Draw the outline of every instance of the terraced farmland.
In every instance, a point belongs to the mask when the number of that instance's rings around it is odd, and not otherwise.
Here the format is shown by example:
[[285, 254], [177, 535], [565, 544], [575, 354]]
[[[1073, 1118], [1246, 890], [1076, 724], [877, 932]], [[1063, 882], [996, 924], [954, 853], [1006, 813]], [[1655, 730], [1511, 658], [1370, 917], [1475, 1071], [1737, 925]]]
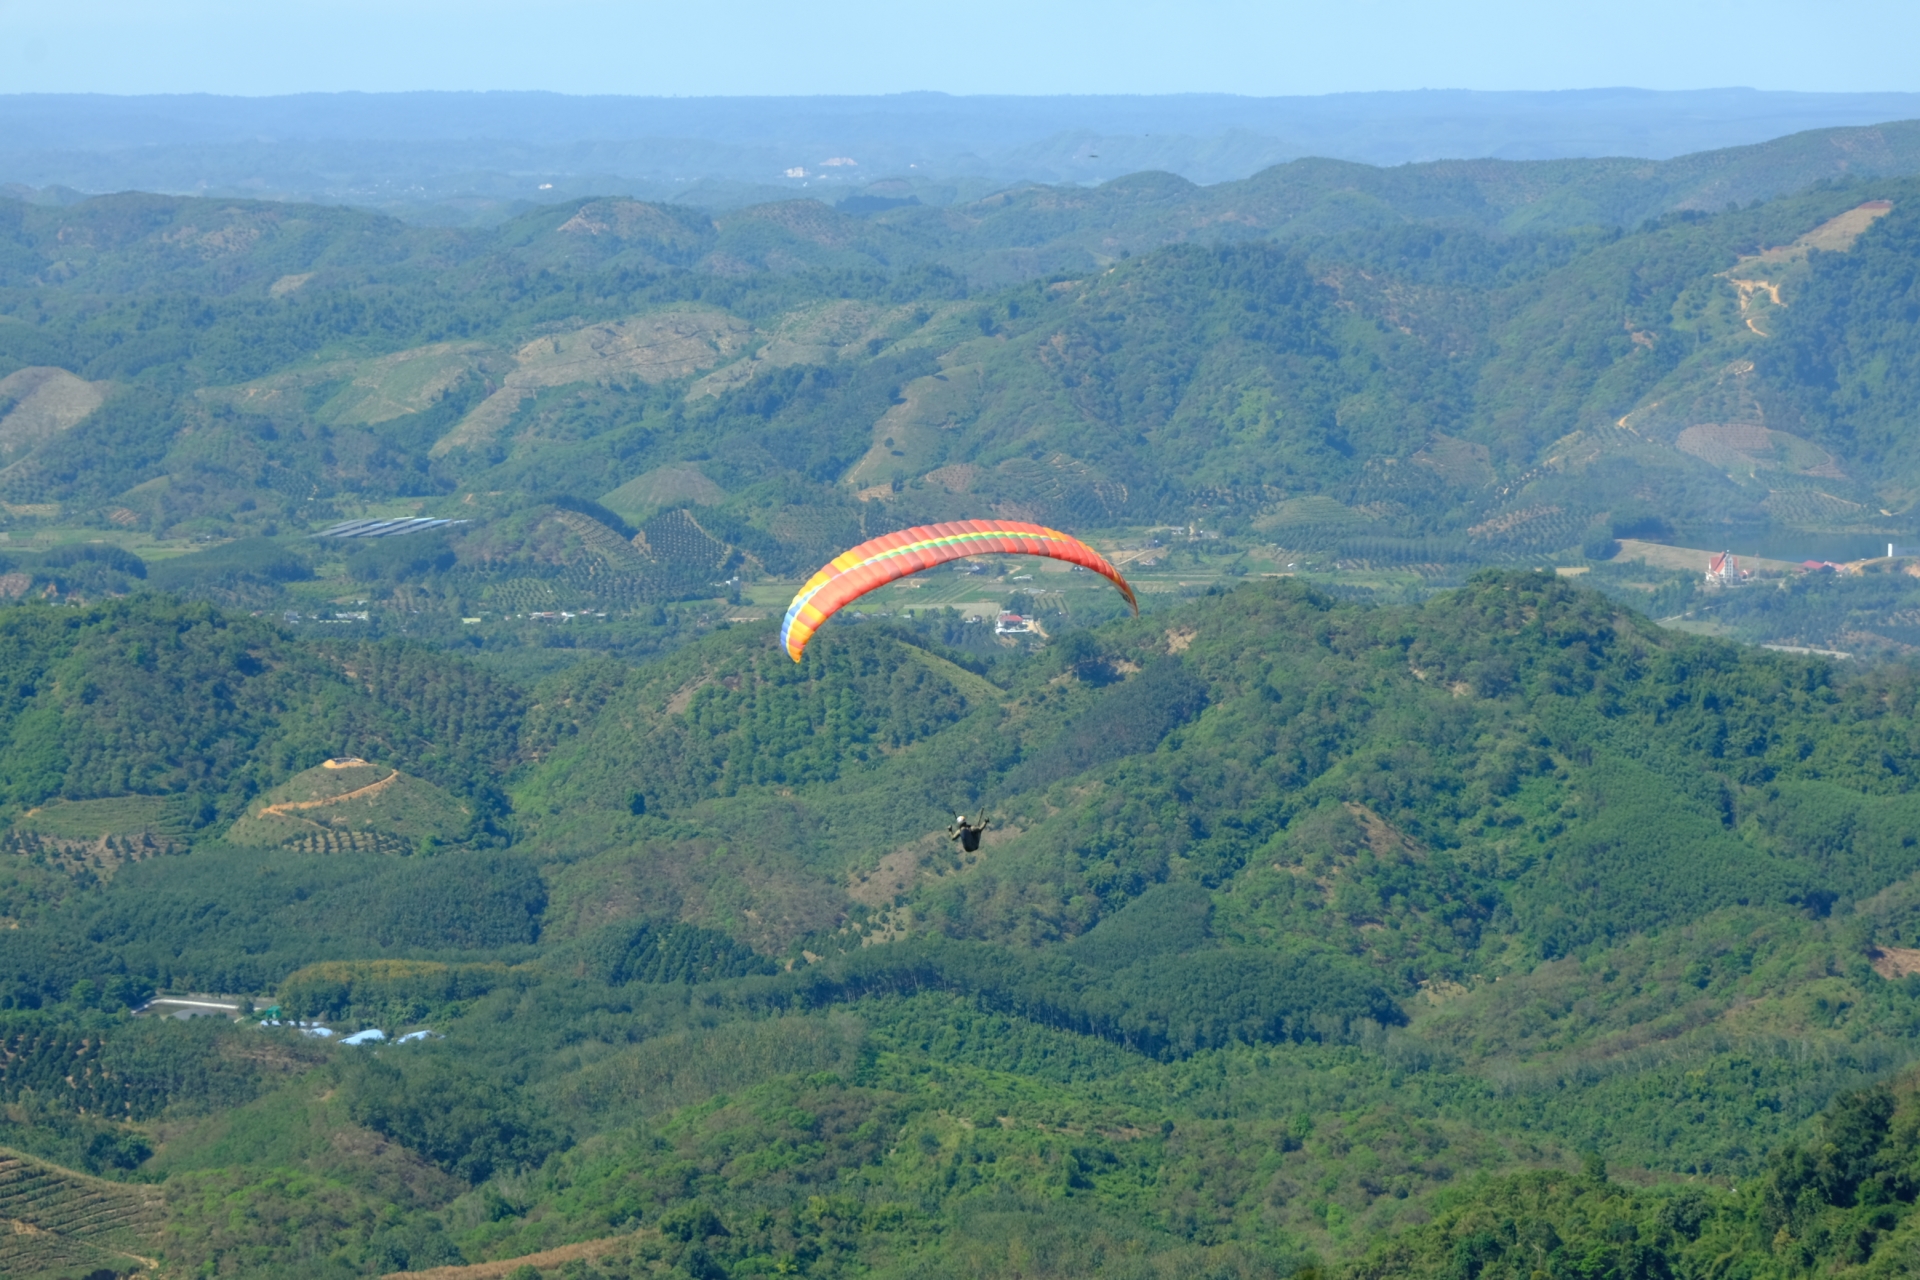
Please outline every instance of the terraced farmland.
[[30, 828], [17, 828], [0, 837], [0, 852], [22, 857], [35, 864], [59, 871], [86, 885], [110, 878], [121, 867], [129, 863], [182, 850], [185, 844], [170, 837], [143, 833], [131, 836], [106, 835], [93, 840], [66, 839], [45, 835]]
[[172, 840], [186, 836], [191, 827], [191, 814], [183, 797], [128, 795], [95, 800], [59, 801], [31, 810], [20, 819], [17, 826], [62, 839], [92, 840], [107, 836], [136, 836], [147, 834]]
[[409, 841], [383, 832], [367, 831], [328, 831], [307, 836], [297, 836], [279, 846], [291, 852], [319, 855], [355, 852], [403, 856], [412, 852], [414, 845]]
[[80, 1175], [0, 1148], [0, 1274], [18, 1280], [87, 1273], [104, 1269], [120, 1272], [156, 1267], [150, 1253], [159, 1231], [163, 1205], [159, 1194], [150, 1187], [122, 1185]]
[[230, 829], [227, 838], [236, 844], [264, 847], [292, 847], [315, 853], [354, 851], [406, 852], [420, 838], [455, 838], [469, 815], [467, 809], [443, 790], [404, 772], [358, 760], [338, 760], [307, 770], [271, 791]]

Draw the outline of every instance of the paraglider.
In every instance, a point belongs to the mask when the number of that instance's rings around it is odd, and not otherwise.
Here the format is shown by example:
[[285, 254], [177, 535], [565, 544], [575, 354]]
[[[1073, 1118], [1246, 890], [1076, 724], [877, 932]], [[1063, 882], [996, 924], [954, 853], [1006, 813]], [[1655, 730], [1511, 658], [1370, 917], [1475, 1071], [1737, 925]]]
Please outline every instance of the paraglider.
[[1137, 615], [1139, 607], [1133, 590], [1112, 564], [1083, 542], [1064, 533], [1026, 522], [969, 520], [914, 527], [869, 540], [835, 558], [807, 581], [788, 607], [781, 631], [781, 644], [797, 664], [814, 632], [841, 607], [881, 586], [926, 568], [980, 554], [1038, 555], [1079, 565], [1105, 576], [1114, 583]]
[[978, 850], [984, 832], [990, 824], [990, 819], [983, 818], [977, 826], [971, 825], [965, 815], [956, 815], [955, 824], [947, 828], [947, 839], [958, 842], [963, 852], [972, 853]]

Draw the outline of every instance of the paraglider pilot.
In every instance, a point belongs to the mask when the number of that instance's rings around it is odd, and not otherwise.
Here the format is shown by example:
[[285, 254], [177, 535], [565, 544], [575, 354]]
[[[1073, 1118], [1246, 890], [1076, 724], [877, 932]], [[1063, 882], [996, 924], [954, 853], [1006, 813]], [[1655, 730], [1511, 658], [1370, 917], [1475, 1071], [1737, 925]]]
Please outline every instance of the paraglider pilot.
[[958, 841], [962, 850], [967, 853], [976, 852], [979, 848], [983, 833], [990, 824], [989, 820], [983, 818], [978, 826], [972, 826], [964, 815], [957, 815], [954, 824], [947, 829], [947, 835], [950, 840]]

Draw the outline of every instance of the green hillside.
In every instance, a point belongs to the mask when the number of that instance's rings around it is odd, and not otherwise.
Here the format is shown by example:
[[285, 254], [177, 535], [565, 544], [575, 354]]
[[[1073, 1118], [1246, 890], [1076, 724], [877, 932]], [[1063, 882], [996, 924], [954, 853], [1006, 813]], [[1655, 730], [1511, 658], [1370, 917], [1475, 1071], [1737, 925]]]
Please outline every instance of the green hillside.
[[[1919, 946], [1912, 673], [1898, 664], [1859, 672], [1665, 630], [1554, 574], [1492, 572], [1417, 606], [1344, 602], [1296, 582], [1247, 583], [1032, 653], [951, 646], [969, 627], [898, 618], [828, 627], [799, 667], [772, 649], [771, 623], [733, 625], [649, 660], [587, 660], [522, 695], [421, 646], [345, 648], [152, 598], [83, 610], [16, 610], [60, 629], [15, 670], [87, 670], [100, 692], [16, 713], [61, 717], [57, 742], [90, 741], [127, 670], [179, 675], [220, 635], [260, 656], [209, 722], [190, 678], [148, 686], [146, 719], [241, 747], [205, 784], [155, 771], [171, 739], [111, 738], [96, 766], [211, 805], [177, 850], [92, 880], [56, 879], [26, 859], [7, 869], [13, 928], [0, 933], [6, 1144], [95, 1177], [158, 1179], [166, 1194], [166, 1263], [250, 1274], [360, 1274], [527, 1255], [590, 1240], [601, 1276], [671, 1265], [737, 1274], [1082, 1273], [1122, 1257], [1156, 1269], [1427, 1274], [1429, 1256], [1642, 1245], [1675, 1261], [1778, 1229], [1743, 1207], [1841, 1124], [1821, 1110], [1920, 1059], [1920, 997], [1900, 974]], [[234, 992], [292, 1015], [445, 1037], [371, 1051], [322, 1045], [283, 1027], [137, 1020], [123, 1012], [155, 989]], [[1889, 1181], [1886, 1224], [1817, 1178], [1820, 1199], [1786, 1211], [1810, 1259], [1894, 1249], [1906, 1193]], [[296, 770], [295, 744], [358, 722], [390, 726], [379, 764]], [[993, 819], [979, 855], [962, 855], [937, 832], [959, 810]], [[352, 806], [327, 849], [274, 824]], [[1577, 1172], [1594, 1152], [1635, 1191]], [[491, 717], [455, 709], [491, 687]]]
[[0, 1265], [23, 1280], [139, 1269], [147, 1260], [143, 1252], [154, 1247], [160, 1213], [159, 1198], [150, 1189], [121, 1186], [78, 1175], [11, 1152], [0, 1152], [0, 1203], [15, 1226], [0, 1242]]
[[348, 850], [411, 852], [415, 846], [453, 840], [466, 833], [473, 813], [442, 789], [394, 769], [352, 758], [328, 759], [267, 792], [225, 833], [232, 844], [284, 848], [320, 853]]
[[[800, 200], [712, 215], [631, 201], [577, 201], [486, 230], [425, 230], [346, 210], [134, 195], [0, 210], [0, 1138], [14, 1265], [330, 1279], [485, 1264], [512, 1277], [763, 1276], [1888, 1276], [1910, 1272], [1914, 1070], [1920, 1067], [1920, 578], [1884, 545], [1920, 546], [1913, 289], [1920, 207], [1905, 125], [1668, 161], [1358, 167], [1306, 162], [1205, 190], [1160, 175], [859, 215]], [[797, 582], [853, 542], [931, 519], [1037, 519], [1088, 536], [1138, 588], [1137, 617], [1103, 578], [1034, 556], [955, 563], [863, 597], [791, 661], [776, 631]], [[962, 812], [991, 823], [973, 852], [942, 830]], [[1042, 629], [997, 635], [1002, 610]], [[1706, 553], [1742, 558], [1708, 583]]]
[[1455, 1199], [1435, 1222], [1373, 1252], [1352, 1274], [1377, 1278], [1439, 1275], [1464, 1263], [1481, 1275], [1553, 1274], [1560, 1271], [1690, 1275], [1734, 1266], [1757, 1278], [1816, 1273], [1864, 1277], [1908, 1275], [1914, 1263], [1914, 1078], [1909, 1074], [1895, 1083], [1845, 1094], [1823, 1114], [1816, 1135], [1776, 1152], [1763, 1176], [1743, 1189], [1693, 1186], [1644, 1189], [1609, 1180], [1603, 1160], [1591, 1159], [1582, 1174], [1561, 1171], [1485, 1181]]
[[[1767, 536], [1908, 537], [1919, 480], [1894, 428], [1912, 402], [1901, 297], [1912, 258], [1913, 179], [1898, 176], [1904, 125], [1871, 136], [1807, 137], [1648, 167], [1609, 161], [1371, 169], [1307, 162], [1205, 190], [1146, 175], [1087, 191], [1026, 188], [956, 211], [902, 208], [866, 220], [802, 201], [708, 216], [629, 201], [576, 202], [479, 233], [415, 229], [349, 211], [124, 195], [60, 209], [14, 206], [0, 278], [0, 325], [1, 441], [13, 441], [0, 487], [10, 529], [94, 526], [110, 543], [291, 536], [352, 514], [424, 511], [481, 522], [558, 497], [599, 500], [640, 521], [687, 509], [752, 572], [784, 578], [860, 531], [958, 515], [1013, 512], [1079, 531], [1196, 523], [1268, 546], [1392, 567], [1579, 558], [1590, 533], [1641, 529], [1717, 542]], [[8, 567], [63, 595], [124, 591], [145, 566], [6, 551]], [[257, 608], [314, 568], [291, 548], [179, 585]], [[721, 577], [643, 565], [598, 570], [628, 580], [615, 603], [685, 596]], [[1819, 168], [1840, 144], [1886, 152], [1841, 180]], [[525, 559], [505, 534], [467, 527], [491, 559]], [[554, 600], [526, 586], [501, 598], [538, 611]], [[1098, 236], [1099, 253], [1059, 248], [1061, 236]], [[982, 265], [1021, 254], [1017, 281]], [[1342, 212], [1307, 215], [1300, 191]]]

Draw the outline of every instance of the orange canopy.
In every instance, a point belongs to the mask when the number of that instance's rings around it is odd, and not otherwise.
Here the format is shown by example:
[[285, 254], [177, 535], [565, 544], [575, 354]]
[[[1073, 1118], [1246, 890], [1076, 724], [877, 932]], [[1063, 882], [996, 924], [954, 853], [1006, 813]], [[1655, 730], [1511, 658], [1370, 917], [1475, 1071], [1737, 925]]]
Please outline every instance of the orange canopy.
[[1138, 614], [1135, 592], [1114, 566], [1085, 543], [1062, 532], [1020, 521], [955, 521], [910, 528], [867, 541], [837, 557], [808, 580], [788, 606], [780, 640], [791, 657], [799, 663], [809, 640], [826, 619], [845, 605], [880, 586], [919, 571], [978, 554], [997, 553], [1042, 556], [1080, 565], [1110, 579]]

